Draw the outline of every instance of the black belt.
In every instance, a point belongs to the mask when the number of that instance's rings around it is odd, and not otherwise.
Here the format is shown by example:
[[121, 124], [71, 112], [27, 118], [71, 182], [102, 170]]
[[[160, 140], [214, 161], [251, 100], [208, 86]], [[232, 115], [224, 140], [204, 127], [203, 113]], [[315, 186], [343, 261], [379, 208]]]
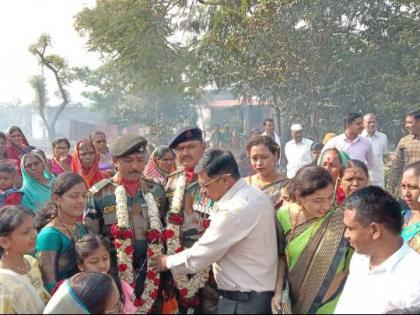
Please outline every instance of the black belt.
[[219, 293], [224, 297], [231, 300], [239, 302], [245, 302], [250, 300], [254, 297], [259, 296], [257, 295], [272, 294], [275, 292], [271, 291], [256, 292], [254, 291], [245, 292], [237, 291], [232, 291], [222, 290], [218, 289]]

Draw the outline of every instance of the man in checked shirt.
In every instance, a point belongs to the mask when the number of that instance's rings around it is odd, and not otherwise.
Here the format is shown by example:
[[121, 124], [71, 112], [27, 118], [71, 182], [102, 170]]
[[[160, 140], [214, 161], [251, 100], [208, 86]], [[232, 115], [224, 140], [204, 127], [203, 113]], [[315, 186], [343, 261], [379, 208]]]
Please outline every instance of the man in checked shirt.
[[420, 110], [415, 110], [406, 114], [406, 128], [409, 134], [401, 139], [396, 149], [396, 157], [393, 163], [392, 168], [392, 175], [391, 175], [389, 191], [394, 194], [398, 196], [398, 188], [400, 184], [402, 173], [406, 166], [412, 163], [420, 160]]

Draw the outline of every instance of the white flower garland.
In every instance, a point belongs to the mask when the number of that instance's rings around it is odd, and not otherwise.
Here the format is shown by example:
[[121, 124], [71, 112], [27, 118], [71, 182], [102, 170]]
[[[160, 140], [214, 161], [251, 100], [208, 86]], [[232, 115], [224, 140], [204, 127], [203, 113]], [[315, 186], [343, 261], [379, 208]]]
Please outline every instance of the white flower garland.
[[[161, 241], [162, 225], [160, 218], [159, 211], [153, 196], [150, 192], [143, 195], [148, 206], [149, 231], [157, 233], [158, 237], [152, 241], [148, 242], [148, 252], [147, 257], [148, 261], [145, 285], [141, 298], [132, 297], [135, 306], [138, 307], [137, 314], [147, 314], [152, 307], [158, 296], [160, 280], [160, 273], [154, 273], [150, 267], [150, 259], [154, 254], [163, 254], [163, 245]], [[133, 278], [133, 257], [134, 249], [131, 237], [134, 235], [130, 227], [126, 191], [123, 185], [118, 185], [115, 190], [116, 202], [117, 231], [120, 237], [116, 238], [117, 255], [120, 278], [134, 287]], [[122, 234], [126, 231], [125, 235]]]
[[[180, 228], [181, 224], [174, 224], [170, 219], [170, 215], [178, 215], [181, 213], [183, 201], [187, 183], [187, 179], [185, 175], [181, 175], [176, 182], [176, 190], [175, 190], [170, 211], [168, 214], [167, 223], [167, 230], [172, 230], [174, 233], [174, 237], [167, 239], [168, 255], [173, 255], [182, 250], [180, 242]], [[199, 289], [205, 286], [208, 281], [209, 277], [210, 268], [206, 268], [206, 269], [196, 273], [190, 278], [186, 275], [177, 275], [172, 273], [177, 287], [182, 298], [188, 301], [190, 301], [196, 297]], [[189, 314], [193, 313], [195, 309], [192, 305], [187, 305], [188, 311]]]
[[[147, 314], [150, 310], [154, 304], [157, 298], [159, 291], [160, 277], [160, 273], [155, 273], [151, 267], [150, 258], [155, 255], [159, 255], [163, 253], [163, 245], [160, 239], [148, 243], [147, 266], [147, 270], [145, 283], [144, 290], [140, 299], [140, 303], [139, 307], [137, 311], [138, 314]], [[160, 217], [159, 210], [154, 199], [153, 195], [149, 192], [144, 195], [147, 205], [148, 209], [149, 223], [149, 231], [158, 231], [160, 235], [163, 229], [162, 224]], [[142, 305], [143, 301], [145, 303]]]
[[[131, 237], [119, 237], [116, 242], [118, 266], [120, 278], [130, 284], [134, 283], [133, 282], [133, 271], [132, 254], [128, 254], [130, 250], [129, 249], [133, 249]], [[120, 185], [116, 187], [114, 194], [116, 198], [116, 210], [117, 226], [119, 231], [126, 230], [130, 230], [129, 221], [129, 215], [127, 206], [127, 202], [126, 191], [123, 185]]]

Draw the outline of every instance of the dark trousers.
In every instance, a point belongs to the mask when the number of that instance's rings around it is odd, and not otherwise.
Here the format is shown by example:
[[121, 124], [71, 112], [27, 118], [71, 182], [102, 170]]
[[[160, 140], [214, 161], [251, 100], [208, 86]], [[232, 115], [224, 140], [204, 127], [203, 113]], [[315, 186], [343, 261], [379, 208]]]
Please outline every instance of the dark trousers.
[[273, 292], [264, 292], [260, 293], [250, 293], [247, 301], [235, 299], [234, 295], [232, 297], [228, 295], [228, 297], [224, 294], [220, 297], [217, 309], [217, 314], [271, 314], [271, 300], [273, 296]]

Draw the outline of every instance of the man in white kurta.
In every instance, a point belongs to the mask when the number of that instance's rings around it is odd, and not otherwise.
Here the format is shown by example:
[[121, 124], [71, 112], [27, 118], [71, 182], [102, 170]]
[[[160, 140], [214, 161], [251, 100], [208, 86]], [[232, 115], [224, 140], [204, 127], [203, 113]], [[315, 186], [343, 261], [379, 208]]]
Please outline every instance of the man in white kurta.
[[[202, 237], [190, 248], [172, 256], [156, 256], [152, 265], [157, 271], [171, 269], [173, 273], [180, 274], [194, 273], [212, 265], [215, 278], [218, 288], [222, 295], [218, 307], [218, 313], [249, 313], [262, 314], [270, 312], [270, 303], [275, 286], [278, 258], [274, 209], [269, 199], [259, 190], [247, 184], [243, 179], [239, 179], [239, 172], [233, 156], [229, 152], [218, 150], [211, 150], [206, 153], [196, 169], [201, 187], [208, 197], [217, 200], [214, 213], [210, 217], [211, 221], [210, 225]], [[201, 165], [203, 171], [197, 171]], [[229, 169], [229, 165], [234, 165], [233, 169]], [[220, 170], [213, 174], [212, 170]]]
[[363, 120], [364, 126], [364, 130], [361, 135], [367, 139], [371, 141], [374, 157], [374, 161], [372, 169], [370, 171], [371, 184], [376, 186], [385, 187], [385, 178], [384, 157], [388, 152], [388, 139], [385, 133], [377, 131], [377, 125], [376, 118], [374, 114], [369, 113], [365, 115]]
[[286, 143], [285, 149], [285, 153], [287, 160], [287, 178], [293, 178], [299, 170], [299, 169], [312, 163], [311, 147], [313, 143], [313, 141], [304, 137], [303, 136], [303, 127], [299, 124], [295, 124], [291, 126], [291, 130], [292, 140]]

